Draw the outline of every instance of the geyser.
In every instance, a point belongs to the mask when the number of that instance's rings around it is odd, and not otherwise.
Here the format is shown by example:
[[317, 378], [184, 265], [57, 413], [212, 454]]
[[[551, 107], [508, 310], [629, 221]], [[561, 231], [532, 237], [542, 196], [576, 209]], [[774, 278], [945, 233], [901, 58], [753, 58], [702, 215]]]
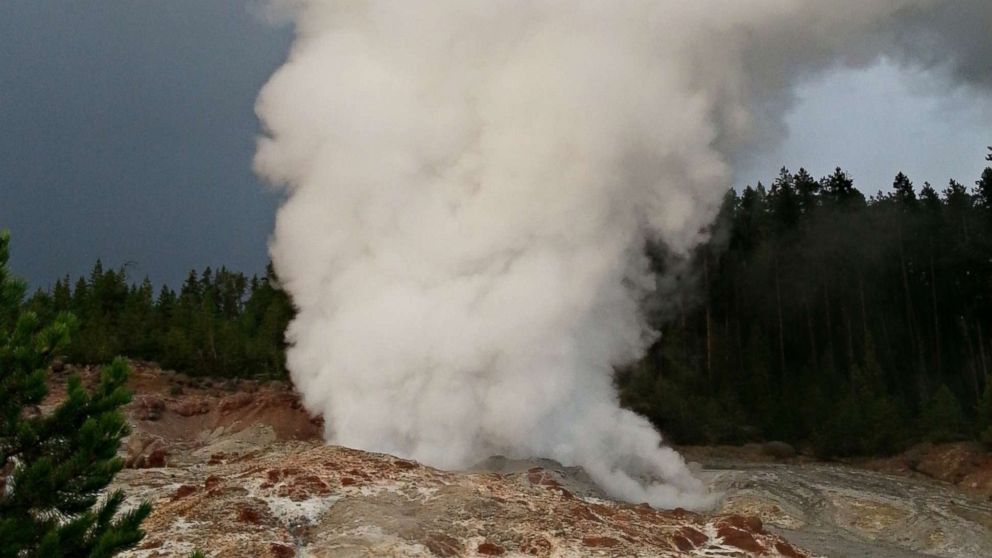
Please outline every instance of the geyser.
[[656, 337], [639, 310], [656, 285], [641, 250], [651, 237], [682, 253], [700, 242], [730, 181], [727, 161], [748, 143], [772, 141], [780, 125], [777, 116], [796, 81], [834, 63], [865, 64], [884, 54], [933, 65], [932, 52], [905, 38], [913, 30], [950, 56], [946, 75], [983, 84], [968, 66], [985, 67], [973, 41], [950, 41], [920, 32], [933, 20], [959, 24], [990, 15], [989, 2], [916, 0], [610, 0], [343, 0], [282, 2], [296, 20], [298, 37], [288, 60], [265, 87], [256, 107], [267, 133], [260, 141], [255, 168], [287, 191], [270, 248], [274, 263], [299, 312], [289, 331], [288, 366], [309, 410], [325, 415], [328, 441], [400, 455], [442, 467], [462, 467], [494, 454], [547, 457], [581, 466], [615, 497], [659, 506], [706, 507], [713, 500], [646, 420], [619, 407], [611, 379], [613, 366], [636, 360]]

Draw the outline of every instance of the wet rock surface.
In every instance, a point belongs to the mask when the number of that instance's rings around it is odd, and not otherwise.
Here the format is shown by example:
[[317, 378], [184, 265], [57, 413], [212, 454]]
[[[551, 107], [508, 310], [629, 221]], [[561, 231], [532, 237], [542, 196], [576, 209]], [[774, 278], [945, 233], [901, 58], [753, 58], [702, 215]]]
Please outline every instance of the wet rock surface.
[[817, 554], [840, 557], [866, 556], [888, 558], [935, 556], [968, 558], [992, 555], [992, 502], [983, 491], [965, 491], [953, 485], [922, 476], [875, 471], [838, 464], [828, 464], [799, 460], [783, 463], [741, 459], [739, 455], [720, 458], [710, 449], [702, 460], [705, 466], [702, 475], [713, 488], [726, 494], [720, 512], [758, 516], [766, 528]]

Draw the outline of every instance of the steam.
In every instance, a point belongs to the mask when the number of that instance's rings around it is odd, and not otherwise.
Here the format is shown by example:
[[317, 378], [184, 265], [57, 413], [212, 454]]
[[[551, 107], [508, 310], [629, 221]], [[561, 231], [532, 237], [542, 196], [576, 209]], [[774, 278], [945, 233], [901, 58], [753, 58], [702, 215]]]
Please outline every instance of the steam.
[[[656, 337], [639, 310], [658, 284], [642, 254], [646, 238], [663, 242], [677, 254], [700, 244], [729, 183], [728, 159], [750, 143], [773, 141], [781, 131], [778, 115], [796, 83], [834, 64], [867, 64], [881, 56], [943, 68], [959, 82], [988, 83], [987, 60], [988, 26], [973, 23], [992, 14], [986, 1], [882, 0], [695, 0], [404, 0], [297, 0], [288, 4], [299, 34], [289, 59], [264, 88], [256, 109], [268, 132], [260, 141], [255, 165], [260, 174], [284, 186], [289, 198], [279, 212], [270, 254], [300, 313], [289, 329], [289, 368], [308, 408], [325, 415], [328, 441], [400, 455], [445, 468], [463, 467], [495, 454], [522, 457], [542, 456], [581, 466], [614, 497], [666, 507], [705, 508], [714, 500], [646, 420], [619, 407], [612, 383], [612, 367], [636, 360]], [[920, 29], [933, 14], [987, 34], [967, 40], [930, 41], [948, 55], [941, 64], [930, 50], [909, 48], [904, 30]]]

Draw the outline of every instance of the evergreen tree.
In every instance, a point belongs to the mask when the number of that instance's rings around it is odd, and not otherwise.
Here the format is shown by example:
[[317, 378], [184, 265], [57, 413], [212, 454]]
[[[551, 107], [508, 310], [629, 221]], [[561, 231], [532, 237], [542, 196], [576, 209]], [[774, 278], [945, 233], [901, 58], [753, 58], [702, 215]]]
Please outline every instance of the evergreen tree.
[[790, 229], [796, 225], [799, 219], [801, 211], [800, 199], [797, 195], [792, 174], [783, 166], [778, 177], [773, 181], [769, 196], [776, 223], [784, 229]]
[[941, 208], [941, 201], [938, 193], [929, 182], [925, 182], [923, 188], [921, 188], [919, 199], [924, 207], [928, 210], [934, 213], [938, 213]]
[[[839, 169], [818, 181], [802, 170], [790, 176], [782, 170], [767, 193], [760, 184], [725, 197], [713, 246], [701, 246], [686, 265], [705, 293], [675, 293], [686, 301], [659, 323], [663, 339], [633, 373], [617, 377], [624, 404], [648, 417], [677, 442], [779, 438], [812, 445], [823, 455], [888, 453], [923, 440], [948, 440], [971, 436], [992, 438], [992, 398], [986, 377], [992, 367], [992, 216], [978, 187], [973, 194], [953, 180], [941, 194], [928, 183], [917, 194], [906, 174], [896, 175], [891, 193], [865, 199], [845, 172]], [[793, 193], [800, 211], [790, 202]]]
[[864, 195], [854, 187], [854, 180], [838, 166], [833, 173], [821, 180], [821, 188], [825, 197], [832, 206], [848, 208], [863, 205], [865, 201]]
[[793, 181], [799, 200], [800, 208], [803, 214], [809, 214], [818, 205], [818, 196], [820, 192], [820, 183], [813, 178], [805, 168], [801, 168], [795, 175]]
[[903, 209], [911, 210], [916, 208], [918, 201], [912, 183], [906, 175], [900, 171], [895, 178], [893, 184], [893, 188], [892, 199], [896, 202], [897, 206]]
[[69, 380], [67, 400], [48, 415], [35, 410], [46, 394], [46, 369], [53, 356], [65, 346], [76, 322], [71, 315], [63, 314], [50, 323], [42, 323], [35, 313], [21, 309], [25, 285], [11, 276], [7, 267], [9, 235], [0, 231], [0, 421], [0, 469], [3, 473], [0, 495], [0, 558], [80, 556], [95, 558], [109, 557], [138, 543], [143, 535], [139, 525], [151, 510], [147, 504], [126, 513], [118, 513], [124, 498], [118, 491], [100, 501], [99, 494], [124, 464], [115, 454], [128, 428], [120, 409], [130, 398], [124, 387], [128, 366], [120, 359], [103, 371], [99, 385], [89, 394], [77, 377]]
[[962, 408], [956, 396], [947, 386], [942, 384], [924, 408], [920, 418], [921, 427], [927, 438], [935, 442], [951, 441], [960, 438], [966, 430]]
[[[980, 178], [976, 183], [976, 189], [975, 191], [978, 205], [987, 210], [992, 211], [992, 167], [986, 167], [983, 172]], [[992, 147], [988, 147], [990, 153], [986, 157], [986, 161], [992, 162]]]

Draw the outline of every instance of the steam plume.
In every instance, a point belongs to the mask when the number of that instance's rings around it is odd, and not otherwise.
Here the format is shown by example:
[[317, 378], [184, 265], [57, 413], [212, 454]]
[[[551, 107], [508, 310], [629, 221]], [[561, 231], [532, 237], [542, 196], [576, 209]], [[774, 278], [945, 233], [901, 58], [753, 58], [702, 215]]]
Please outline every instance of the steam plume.
[[[713, 500], [646, 420], [619, 408], [611, 381], [612, 366], [637, 359], [656, 336], [638, 310], [656, 286], [641, 250], [652, 237], [683, 253], [702, 241], [729, 181], [728, 159], [750, 141], [771, 142], [780, 131], [778, 115], [796, 82], [834, 64], [867, 64], [880, 56], [947, 69], [947, 75], [980, 86], [988, 83], [987, 50], [990, 2], [917, 0], [504, 0], [298, 0], [288, 3], [299, 34], [288, 61], [265, 86], [256, 109], [268, 132], [259, 142], [256, 170], [287, 191], [271, 246], [273, 262], [300, 312], [289, 330], [289, 367], [309, 409], [325, 414], [329, 441], [406, 456], [442, 467], [461, 467], [492, 455], [543, 456], [582, 466], [614, 497], [661, 506], [705, 507]], [[939, 32], [926, 34], [943, 58], [907, 39], [907, 31], [925, 29], [929, 20], [987, 33], [972, 40], [948, 40]]]

